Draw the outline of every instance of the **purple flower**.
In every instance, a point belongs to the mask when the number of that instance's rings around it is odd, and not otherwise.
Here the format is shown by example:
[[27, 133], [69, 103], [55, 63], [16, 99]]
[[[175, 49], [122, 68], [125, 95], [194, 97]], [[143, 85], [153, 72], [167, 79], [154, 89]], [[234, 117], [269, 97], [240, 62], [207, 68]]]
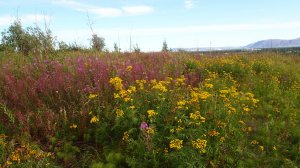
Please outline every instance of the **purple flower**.
[[140, 126], [140, 129], [143, 130], [144, 130], [148, 128], [148, 124], [146, 122], [142, 122]]

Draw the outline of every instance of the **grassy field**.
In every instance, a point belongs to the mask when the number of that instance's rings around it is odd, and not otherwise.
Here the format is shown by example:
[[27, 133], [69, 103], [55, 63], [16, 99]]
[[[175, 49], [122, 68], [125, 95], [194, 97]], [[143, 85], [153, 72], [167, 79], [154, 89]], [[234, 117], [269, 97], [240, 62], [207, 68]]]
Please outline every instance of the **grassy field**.
[[179, 53], [91, 53], [61, 53], [43, 58], [24, 57], [16, 55], [2, 54], [0, 60], [0, 167], [89, 167], [93, 168], [116, 167], [284, 167], [299, 167], [300, 160], [300, 57], [292, 54], [285, 54], [272, 52], [215, 54]]

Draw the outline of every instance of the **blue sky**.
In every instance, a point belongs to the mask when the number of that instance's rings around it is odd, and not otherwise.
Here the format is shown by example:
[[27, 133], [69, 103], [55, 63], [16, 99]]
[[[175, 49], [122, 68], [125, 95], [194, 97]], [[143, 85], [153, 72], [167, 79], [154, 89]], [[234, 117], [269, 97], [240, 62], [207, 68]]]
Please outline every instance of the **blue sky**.
[[92, 33], [88, 25], [88, 16], [89, 16], [94, 32], [106, 39], [107, 48], [112, 50], [114, 42], [119, 43], [122, 51], [129, 50], [130, 34], [132, 40], [132, 44], [137, 44], [144, 51], [153, 51], [161, 49], [163, 41], [166, 40], [169, 47], [173, 48], [178, 47], [193, 48], [191, 47], [209, 47], [211, 42], [212, 47], [231, 46], [243, 46], [258, 40], [267, 39], [291, 39], [300, 37], [300, 0], [180, 0], [69, 0], [28, 0], [24, 1], [16, 0], [0, 0], [0, 30], [1, 32], [10, 25], [17, 16], [21, 19], [24, 26], [30, 26], [36, 23], [42, 27], [46, 21], [53, 33], [58, 39], [70, 43], [75, 42], [87, 46]]

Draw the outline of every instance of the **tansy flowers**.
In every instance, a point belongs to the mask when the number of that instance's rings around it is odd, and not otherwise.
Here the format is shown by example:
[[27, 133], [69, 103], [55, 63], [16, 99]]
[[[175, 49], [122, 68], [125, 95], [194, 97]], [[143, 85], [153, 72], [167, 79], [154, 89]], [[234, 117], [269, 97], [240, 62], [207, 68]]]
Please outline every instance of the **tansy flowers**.
[[91, 125], [92, 123], [96, 123], [100, 121], [99, 120], [96, 116], [93, 116], [90, 121]]
[[150, 118], [158, 114], [158, 113], [153, 110], [148, 110], [147, 113], [149, 118]]
[[170, 141], [169, 147], [172, 149], [177, 149], [178, 150], [182, 148], [183, 147], [182, 142], [183, 144], [183, 140], [177, 139]]
[[194, 141], [193, 139], [192, 144], [194, 148], [199, 150], [200, 153], [205, 153], [206, 151], [206, 149], [205, 149], [207, 145], [207, 140], [199, 139], [195, 140]]

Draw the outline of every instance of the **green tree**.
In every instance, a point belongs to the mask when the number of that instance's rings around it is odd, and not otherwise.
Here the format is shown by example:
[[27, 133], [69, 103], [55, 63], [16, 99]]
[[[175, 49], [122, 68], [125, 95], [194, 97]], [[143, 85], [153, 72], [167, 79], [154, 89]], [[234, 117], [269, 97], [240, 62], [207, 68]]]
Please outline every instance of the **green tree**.
[[7, 51], [12, 51], [19, 52], [26, 56], [28, 56], [30, 52], [34, 53], [35, 55], [40, 54], [38, 55], [46, 54], [54, 50], [54, 38], [52, 35], [51, 30], [46, 27], [45, 28], [45, 32], [41, 30], [39, 26], [37, 25], [34, 27], [28, 27], [27, 29], [23, 29], [22, 25], [20, 20], [15, 20], [12, 25], [10, 25], [8, 29], [1, 33], [2, 37], [1, 43]]
[[114, 43], [114, 52], [120, 52], [121, 49], [118, 47], [117, 43]]
[[58, 43], [58, 49], [63, 51], [70, 50], [70, 49], [69, 45], [64, 42], [65, 41], [61, 41], [59, 42]]
[[24, 52], [25, 48], [24, 50], [26, 44], [25, 43], [25, 39], [26, 33], [23, 29], [20, 20], [15, 20], [12, 25], [10, 25], [8, 29], [1, 33], [2, 37], [1, 43], [4, 45], [6, 50], [20, 52]]
[[166, 40], [164, 40], [162, 50], [162, 52], [168, 52], [169, 51], [168, 46]]
[[103, 37], [99, 37], [98, 35], [94, 33], [92, 36], [91, 42], [92, 44], [92, 49], [98, 51], [103, 51], [103, 50], [105, 46], [105, 39]]

